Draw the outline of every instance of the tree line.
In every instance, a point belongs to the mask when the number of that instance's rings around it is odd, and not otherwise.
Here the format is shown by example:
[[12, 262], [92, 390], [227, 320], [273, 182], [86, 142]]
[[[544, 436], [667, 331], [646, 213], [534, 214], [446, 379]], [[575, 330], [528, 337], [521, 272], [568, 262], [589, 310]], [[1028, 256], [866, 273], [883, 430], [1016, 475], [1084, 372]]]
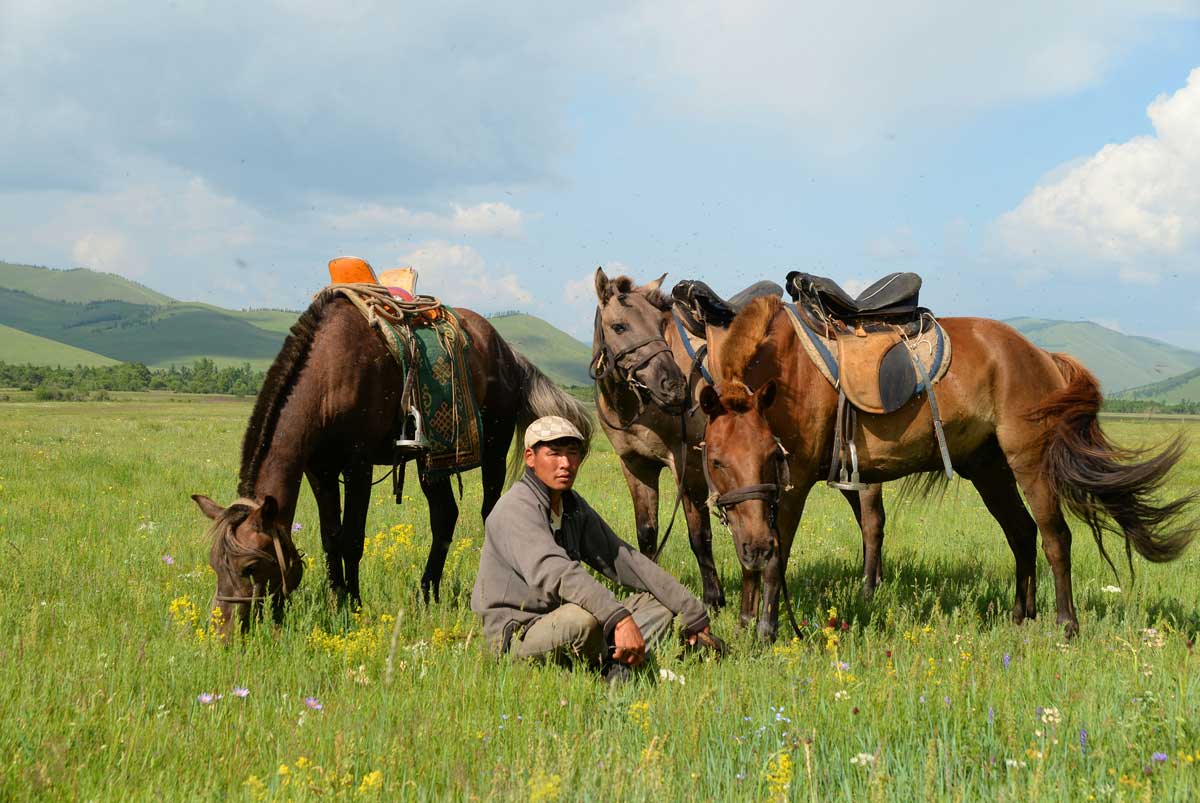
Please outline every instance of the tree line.
[[[160, 390], [180, 393], [223, 394], [242, 396], [255, 396], [265, 379], [265, 372], [254, 369], [249, 365], [218, 367], [210, 358], [201, 358], [190, 365], [172, 366], [166, 369], [152, 369], [141, 363], [124, 363], [108, 366], [75, 366], [74, 368], [0, 363], [0, 388], [14, 388], [25, 391], [34, 391], [37, 398], [51, 400], [74, 400], [96, 398], [99, 393], [109, 391], [137, 391]], [[1103, 408], [1106, 412], [1183, 414], [1200, 415], [1200, 401], [1187, 401], [1171, 404], [1149, 400], [1106, 399]], [[591, 401], [592, 387], [585, 387], [567, 389], [582, 400]]]
[[101, 391], [137, 391], [160, 390], [187, 393], [228, 394], [242, 396], [255, 396], [265, 379], [265, 372], [256, 370], [249, 365], [218, 367], [211, 359], [201, 358], [190, 365], [172, 366], [166, 369], [152, 369], [141, 363], [123, 363], [107, 366], [86, 366], [64, 367], [8, 364], [0, 361], [0, 387], [34, 391], [39, 398], [71, 400]]

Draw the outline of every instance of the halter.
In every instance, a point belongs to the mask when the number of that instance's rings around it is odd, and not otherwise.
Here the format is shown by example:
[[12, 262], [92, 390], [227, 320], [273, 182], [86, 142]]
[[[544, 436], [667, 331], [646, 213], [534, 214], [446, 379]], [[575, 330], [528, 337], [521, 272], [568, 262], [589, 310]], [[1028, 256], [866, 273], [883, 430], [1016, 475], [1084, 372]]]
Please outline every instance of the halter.
[[[598, 401], [600, 382], [615, 373], [618, 383], [628, 385], [638, 402], [638, 413], [630, 420], [631, 424], [641, 416], [645, 408], [643, 393], [649, 389], [636, 377], [636, 373], [661, 353], [671, 353], [671, 348], [662, 334], [650, 336], [614, 353], [606, 341], [603, 330], [601, 309], [597, 307], [594, 324], [594, 339], [597, 345], [588, 368], [589, 376], [593, 381]], [[609, 421], [597, 403], [597, 410], [607, 425], [614, 429], [626, 431], [630, 428]]]
[[[214, 593], [212, 602], [245, 603], [253, 603], [275, 598], [279, 596], [286, 598], [290, 592], [287, 583], [287, 570], [293, 565], [285, 559], [280, 538], [276, 533], [272, 532], [270, 536], [274, 547], [276, 561], [280, 569], [280, 589], [270, 594], [264, 593], [269, 584], [256, 582], [253, 584], [254, 592], [253, 596], [237, 596]], [[259, 502], [245, 498], [240, 498], [233, 503], [249, 507], [254, 510], [262, 506]], [[303, 561], [303, 554], [297, 551], [298, 559]], [[210, 609], [214, 606], [210, 604]]]

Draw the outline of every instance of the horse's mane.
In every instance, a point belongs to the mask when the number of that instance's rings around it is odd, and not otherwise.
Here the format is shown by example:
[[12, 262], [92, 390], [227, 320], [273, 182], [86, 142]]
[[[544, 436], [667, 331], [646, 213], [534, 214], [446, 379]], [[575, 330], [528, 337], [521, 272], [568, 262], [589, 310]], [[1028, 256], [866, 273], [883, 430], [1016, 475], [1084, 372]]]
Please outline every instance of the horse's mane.
[[253, 498], [258, 473], [273, 436], [280, 412], [286, 402], [305, 363], [316, 332], [332, 299], [337, 296], [321, 293], [292, 327], [279, 352], [267, 373], [246, 429], [243, 441], [238, 493], [241, 497]]
[[610, 295], [637, 293], [645, 297], [650, 304], [664, 312], [670, 311], [673, 303], [671, 298], [657, 289], [652, 290], [644, 286], [640, 287], [635, 285], [634, 280], [630, 277], [622, 275], [610, 280]]
[[745, 373], [766, 337], [776, 313], [780, 310], [781, 302], [777, 297], [764, 296], [755, 299], [740, 311], [730, 325], [719, 356], [721, 374], [727, 384], [738, 383], [745, 385]]

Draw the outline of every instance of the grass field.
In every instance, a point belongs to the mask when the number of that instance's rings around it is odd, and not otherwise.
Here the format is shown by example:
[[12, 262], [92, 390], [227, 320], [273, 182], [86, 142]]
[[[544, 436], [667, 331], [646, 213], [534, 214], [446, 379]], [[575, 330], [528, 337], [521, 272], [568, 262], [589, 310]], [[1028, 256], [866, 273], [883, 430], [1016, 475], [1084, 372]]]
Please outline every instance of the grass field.
[[[414, 597], [428, 542], [425, 505], [410, 477], [410, 498], [397, 508], [382, 485], [373, 494], [363, 581], [365, 609], [357, 616], [335, 608], [322, 588], [323, 563], [313, 501], [305, 489], [297, 517], [299, 546], [308, 552], [309, 570], [281, 628], [262, 625], [232, 649], [212, 643], [204, 610], [213, 591], [204, 520], [187, 495], [199, 491], [230, 502], [248, 401], [187, 404], [126, 400], [118, 403], [0, 404], [0, 556], [0, 799], [243, 800], [389, 799], [1088, 800], [1188, 800], [1200, 797], [1200, 677], [1191, 643], [1200, 627], [1200, 548], [1169, 565], [1137, 564], [1137, 585], [1112, 577], [1087, 534], [1077, 525], [1073, 575], [1083, 633], [1069, 644], [1053, 622], [1053, 587], [1043, 559], [1039, 566], [1039, 620], [1019, 627], [1009, 623], [1014, 563], [1002, 535], [971, 488], [956, 481], [942, 500], [903, 499], [888, 488], [887, 581], [871, 605], [857, 599], [861, 543], [841, 496], [816, 488], [789, 567], [792, 595], [812, 637], [759, 646], [724, 612], [714, 627], [733, 644], [732, 658], [712, 664], [663, 652], [657, 665], [677, 679], [650, 676], [611, 690], [590, 674], [509, 663], [484, 652], [468, 602], [481, 540], [478, 477], [470, 474], [440, 604], [426, 609]], [[601, 450], [586, 463], [578, 487], [621, 533], [632, 531], [631, 507], [612, 452]], [[1117, 422], [1107, 427], [1124, 444], [1159, 441], [1182, 426]], [[663, 563], [694, 589], [700, 582], [686, 539], [675, 535]], [[727, 593], [735, 604], [740, 580], [729, 536], [717, 527], [717, 555]], [[1178, 492], [1200, 485], [1200, 451], [1193, 445], [1170, 490]]]

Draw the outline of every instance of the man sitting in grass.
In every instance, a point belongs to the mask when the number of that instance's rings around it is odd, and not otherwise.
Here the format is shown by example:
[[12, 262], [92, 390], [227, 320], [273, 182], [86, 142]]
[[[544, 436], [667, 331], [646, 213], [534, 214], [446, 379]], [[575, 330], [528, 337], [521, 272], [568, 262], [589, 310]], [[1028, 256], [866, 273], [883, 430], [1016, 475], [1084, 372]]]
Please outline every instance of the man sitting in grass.
[[[572, 487], [586, 450], [580, 432], [564, 418], [549, 416], [534, 421], [524, 434], [526, 474], [499, 500], [486, 520], [479, 570], [472, 597], [472, 608], [482, 619], [486, 639], [497, 651], [525, 658], [568, 664], [576, 659], [601, 669], [606, 680], [620, 680], [645, 660], [647, 645], [661, 641], [669, 632], [675, 615], [681, 617], [681, 636], [687, 645], [722, 652], [723, 644], [712, 635], [704, 605], [664, 569], [619, 538]], [[581, 560], [611, 581], [639, 592], [621, 600], [582, 567]]]

